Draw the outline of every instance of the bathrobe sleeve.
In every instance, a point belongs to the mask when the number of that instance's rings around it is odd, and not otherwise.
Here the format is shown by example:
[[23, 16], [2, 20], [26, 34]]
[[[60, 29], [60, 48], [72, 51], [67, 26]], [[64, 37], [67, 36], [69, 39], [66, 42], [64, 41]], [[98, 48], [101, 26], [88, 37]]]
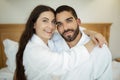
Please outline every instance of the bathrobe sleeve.
[[112, 80], [112, 65], [111, 64], [112, 60], [111, 53], [106, 45], [102, 45], [104, 46], [101, 48], [97, 47], [92, 51], [95, 51], [91, 53], [94, 55], [95, 54], [93, 53], [98, 53], [96, 54], [95, 55], [96, 55], [94, 59], [95, 59], [93, 65], [94, 63], [94, 79], [97, 80]]

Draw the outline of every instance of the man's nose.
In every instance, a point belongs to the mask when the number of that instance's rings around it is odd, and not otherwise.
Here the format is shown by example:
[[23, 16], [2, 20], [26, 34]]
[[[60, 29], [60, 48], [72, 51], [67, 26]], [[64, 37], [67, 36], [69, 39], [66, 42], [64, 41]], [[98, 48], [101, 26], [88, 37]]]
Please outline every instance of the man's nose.
[[63, 25], [64, 30], [67, 30], [68, 28], [68, 26], [65, 22]]

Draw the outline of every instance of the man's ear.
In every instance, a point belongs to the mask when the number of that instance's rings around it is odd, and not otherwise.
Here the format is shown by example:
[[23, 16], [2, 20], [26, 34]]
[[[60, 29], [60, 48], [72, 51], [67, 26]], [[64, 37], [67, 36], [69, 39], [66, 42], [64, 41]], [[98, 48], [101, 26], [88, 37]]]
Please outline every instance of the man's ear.
[[81, 21], [78, 17], [77, 22], [79, 26], [81, 25]]

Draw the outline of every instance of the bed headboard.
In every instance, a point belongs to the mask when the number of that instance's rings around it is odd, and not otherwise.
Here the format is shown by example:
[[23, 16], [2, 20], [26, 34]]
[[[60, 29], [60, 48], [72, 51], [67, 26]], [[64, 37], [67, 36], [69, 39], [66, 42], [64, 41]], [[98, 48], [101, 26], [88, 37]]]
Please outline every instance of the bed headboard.
[[[0, 68], [1, 68], [6, 66], [6, 59], [7, 59], [5, 54], [4, 51], [3, 40], [8, 38], [15, 41], [19, 41], [19, 39], [25, 27], [24, 26], [26, 25], [22, 24], [0, 24]], [[103, 34], [108, 42], [109, 44], [109, 40], [110, 34], [109, 36], [110, 32], [110, 29], [111, 23], [84, 23], [80, 26], [82, 26], [88, 29], [94, 30]]]

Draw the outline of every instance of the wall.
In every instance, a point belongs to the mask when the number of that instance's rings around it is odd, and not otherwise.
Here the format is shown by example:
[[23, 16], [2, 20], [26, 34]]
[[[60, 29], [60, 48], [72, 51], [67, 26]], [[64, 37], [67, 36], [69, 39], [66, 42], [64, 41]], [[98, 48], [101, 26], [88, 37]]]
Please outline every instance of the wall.
[[80, 19], [81, 17], [82, 22], [97, 22], [95, 23], [104, 22], [102, 23], [108, 22], [112, 23], [110, 37], [110, 49], [113, 55], [113, 58], [120, 57], [120, 38], [119, 34], [120, 28], [120, 0], [53, 0], [55, 1], [49, 0], [0, 0], [0, 23], [25, 23], [31, 11], [35, 6], [39, 4], [43, 4], [48, 5], [54, 8], [55, 9], [59, 6], [65, 4], [69, 5], [75, 8], [79, 17]]

